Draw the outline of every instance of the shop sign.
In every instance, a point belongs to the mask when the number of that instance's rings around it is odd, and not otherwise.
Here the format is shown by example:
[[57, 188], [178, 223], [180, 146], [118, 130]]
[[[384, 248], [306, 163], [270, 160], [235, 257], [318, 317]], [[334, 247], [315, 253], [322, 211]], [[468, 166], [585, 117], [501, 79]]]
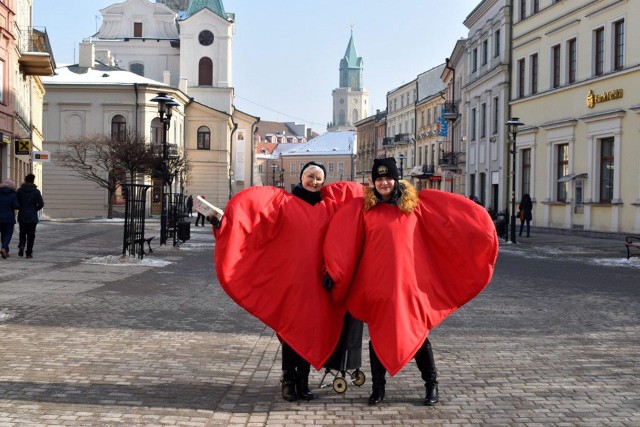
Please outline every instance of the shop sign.
[[32, 158], [34, 162], [49, 162], [51, 157], [51, 156], [49, 151], [34, 151], [32, 154]]
[[31, 140], [27, 138], [17, 138], [15, 141], [15, 155], [29, 155], [31, 150]]
[[588, 108], [593, 108], [596, 104], [613, 100], [623, 98], [623, 89], [615, 89], [617, 90], [608, 91], [601, 94], [596, 94], [590, 89], [587, 96], [587, 104]]
[[442, 176], [436, 175], [434, 175], [428, 178], [430, 179], [428, 180], [433, 181], [442, 181]]
[[4, 133], [0, 133], [0, 143], [5, 144], [10, 144], [11, 142], [11, 135], [9, 134]]

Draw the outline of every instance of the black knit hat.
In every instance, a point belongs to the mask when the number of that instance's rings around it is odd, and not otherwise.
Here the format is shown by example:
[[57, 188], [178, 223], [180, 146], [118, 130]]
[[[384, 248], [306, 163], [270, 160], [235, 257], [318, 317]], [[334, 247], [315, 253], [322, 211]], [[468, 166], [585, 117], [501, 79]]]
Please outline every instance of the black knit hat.
[[388, 177], [392, 178], [397, 181], [399, 180], [399, 173], [396, 164], [395, 158], [391, 157], [387, 158], [375, 159], [374, 160], [372, 171], [372, 181], [375, 182], [377, 178], [384, 177]]
[[35, 179], [35, 175], [30, 173], [31, 174], [26, 175], [24, 179], [25, 182], [28, 183], [34, 183]]
[[302, 181], [303, 174], [305, 170], [306, 169], [311, 166], [316, 166], [320, 168], [323, 172], [323, 174], [326, 180], [326, 171], [325, 167], [321, 164], [314, 161], [311, 161], [307, 163], [301, 168], [300, 177], [300, 181]]

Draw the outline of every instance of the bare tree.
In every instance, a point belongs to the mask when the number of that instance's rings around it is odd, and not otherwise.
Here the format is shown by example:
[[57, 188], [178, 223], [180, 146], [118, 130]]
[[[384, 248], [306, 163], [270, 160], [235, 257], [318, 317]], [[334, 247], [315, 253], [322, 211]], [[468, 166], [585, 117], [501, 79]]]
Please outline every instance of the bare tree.
[[62, 151], [59, 156], [62, 166], [72, 170], [82, 177], [107, 190], [108, 196], [108, 207], [107, 218], [113, 218], [113, 202], [118, 186], [129, 177], [134, 183], [137, 174], [149, 172], [153, 166], [153, 155], [143, 136], [130, 132], [116, 139], [100, 134], [96, 134], [65, 141], [66, 151]]

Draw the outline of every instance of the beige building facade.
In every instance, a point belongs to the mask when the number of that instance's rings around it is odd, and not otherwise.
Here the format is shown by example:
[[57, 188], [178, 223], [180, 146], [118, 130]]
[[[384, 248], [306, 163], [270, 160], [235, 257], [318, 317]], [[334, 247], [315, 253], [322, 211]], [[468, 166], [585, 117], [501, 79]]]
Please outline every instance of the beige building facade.
[[525, 124], [517, 134], [516, 199], [520, 200], [523, 194], [529, 193], [534, 201], [533, 225], [545, 227], [637, 234], [640, 230], [640, 145], [638, 141], [640, 129], [640, 25], [640, 9], [634, 1], [592, 0], [553, 1], [540, 1], [538, 9], [527, 9], [528, 2], [516, 2], [514, 13], [513, 39], [512, 100], [512, 114]]

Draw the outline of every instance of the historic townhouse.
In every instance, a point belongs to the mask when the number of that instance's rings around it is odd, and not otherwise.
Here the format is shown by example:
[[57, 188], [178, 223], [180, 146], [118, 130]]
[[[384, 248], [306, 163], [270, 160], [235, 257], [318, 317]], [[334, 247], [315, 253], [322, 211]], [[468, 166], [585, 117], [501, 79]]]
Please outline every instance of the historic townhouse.
[[371, 173], [371, 169], [373, 162], [373, 160], [376, 156], [376, 136], [375, 131], [376, 115], [372, 115], [360, 121], [355, 123], [356, 128], [357, 140], [356, 178], [361, 178], [363, 183]]
[[416, 133], [415, 124], [417, 93], [417, 78], [413, 80], [403, 85], [388, 92], [386, 97], [387, 101], [386, 134], [386, 139], [382, 142], [386, 152], [386, 156], [396, 158], [401, 177], [405, 177], [415, 164], [415, 137]]
[[513, 28], [512, 111], [525, 125], [517, 135], [516, 198], [528, 192], [534, 200], [533, 222], [538, 226], [611, 232], [639, 233], [640, 229], [640, 146], [638, 142], [640, 115], [640, 9], [634, 1], [601, 0], [543, 1], [516, 1]]
[[468, 101], [463, 107], [462, 114], [467, 117], [465, 133], [467, 140], [467, 195], [474, 195], [486, 206], [491, 208], [494, 212], [504, 211], [510, 199], [508, 167], [508, 141], [506, 136], [504, 123], [508, 120], [507, 116], [509, 97], [509, 65], [510, 9], [507, 0], [483, 0], [468, 16], [464, 22], [469, 31], [466, 46], [467, 68], [467, 83], [464, 88]]
[[445, 138], [440, 119], [441, 113], [444, 103], [444, 84], [440, 78], [446, 65], [442, 64], [417, 76], [418, 98], [416, 105], [416, 151], [417, 155], [416, 164], [411, 171], [411, 175], [418, 189], [429, 188], [439, 188], [442, 181], [442, 175], [435, 175], [436, 165], [438, 164], [442, 147], [442, 142]]

